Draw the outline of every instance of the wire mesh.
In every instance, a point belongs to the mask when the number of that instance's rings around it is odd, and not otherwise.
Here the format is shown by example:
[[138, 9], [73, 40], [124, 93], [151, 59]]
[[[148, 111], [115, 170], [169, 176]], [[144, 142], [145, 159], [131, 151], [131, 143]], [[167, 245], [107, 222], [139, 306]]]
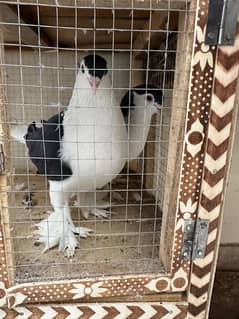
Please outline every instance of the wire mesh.
[[[13, 271], [16, 282], [22, 282], [55, 279], [77, 278], [102, 275], [132, 274], [158, 272], [162, 267], [159, 256], [160, 238], [164, 193], [178, 189], [165, 189], [165, 181], [167, 177], [168, 147], [178, 147], [170, 145], [169, 139], [172, 97], [176, 89], [173, 89], [176, 56], [186, 54], [183, 48], [177, 49], [177, 35], [187, 34], [187, 30], [178, 30], [178, 14], [184, 14], [186, 19], [191, 12], [187, 7], [187, 2], [181, 1], [181, 7], [174, 8], [172, 1], [164, 1], [164, 6], [160, 6], [160, 1], [129, 1], [123, 7], [119, 1], [83, 2], [75, 0], [67, 1], [37, 1], [0, 1], [0, 6], [7, 14], [0, 24], [6, 35], [4, 39], [5, 59], [0, 67], [6, 69], [7, 117], [4, 122], [11, 129], [14, 124], [29, 125], [34, 121], [38, 124], [52, 116], [68, 108], [77, 74], [80, 72], [79, 63], [86, 54], [97, 54], [107, 59], [107, 67], [113, 89], [106, 87], [105, 94], [111, 94], [112, 109], [119, 108], [121, 99], [127, 91], [139, 84], [152, 85], [163, 92], [163, 108], [149, 120], [129, 125], [131, 120], [121, 128], [127, 132], [126, 140], [127, 148], [123, 169], [112, 173], [108, 183], [99, 189], [77, 188], [69, 193], [69, 205], [73, 222], [78, 227], [87, 227], [93, 230], [85, 240], [75, 235], [80, 245], [72, 258], [68, 259], [55, 247], [42, 255], [43, 245], [35, 240], [40, 236], [34, 233], [37, 224], [48, 217], [53, 210], [49, 196], [49, 183], [43, 173], [39, 175], [28, 154], [27, 147], [9, 136], [4, 142], [9, 143], [11, 150], [7, 158], [10, 166], [8, 174], [8, 213], [10, 217], [10, 225], [4, 225], [10, 229], [11, 250], [7, 251], [13, 260]], [[137, 160], [129, 160], [131, 131], [133, 126], [139, 130], [139, 140], [143, 146], [142, 131], [150, 127], [146, 146]], [[108, 130], [113, 132], [117, 124], [112, 121]], [[83, 195], [87, 192], [91, 201], [84, 202]], [[186, 107], [178, 103], [179, 110]], [[100, 213], [108, 216], [99, 218]], [[97, 145], [97, 135], [93, 142]], [[72, 130], [77, 129], [73, 122]], [[80, 148], [79, 141], [75, 147]], [[65, 191], [61, 187], [61, 195]]]

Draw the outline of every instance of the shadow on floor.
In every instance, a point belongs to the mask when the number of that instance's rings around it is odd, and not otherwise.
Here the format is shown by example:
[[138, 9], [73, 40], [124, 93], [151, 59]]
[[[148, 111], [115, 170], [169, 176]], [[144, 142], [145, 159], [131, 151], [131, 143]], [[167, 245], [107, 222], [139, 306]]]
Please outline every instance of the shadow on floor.
[[239, 319], [239, 272], [218, 271], [216, 275], [213, 293], [210, 312], [210, 319]]

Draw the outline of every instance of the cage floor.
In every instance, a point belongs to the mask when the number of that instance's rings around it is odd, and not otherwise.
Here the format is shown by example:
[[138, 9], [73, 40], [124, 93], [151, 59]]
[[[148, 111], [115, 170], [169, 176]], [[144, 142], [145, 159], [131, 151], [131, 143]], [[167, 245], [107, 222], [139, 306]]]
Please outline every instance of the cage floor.
[[[78, 278], [105, 275], [119, 275], [157, 272], [162, 269], [159, 258], [159, 245], [161, 221], [161, 212], [155, 205], [155, 199], [144, 190], [140, 199], [140, 193], [141, 177], [129, 177], [128, 182], [128, 193], [124, 190], [128, 179], [120, 177], [113, 184], [112, 189], [123, 197], [112, 200], [112, 214], [110, 218], [101, 220], [90, 215], [89, 219], [84, 220], [78, 208], [71, 206], [73, 220], [76, 225], [90, 228], [94, 231], [87, 239], [80, 239], [80, 248], [76, 250], [75, 256], [69, 260], [55, 247], [42, 255], [43, 245], [38, 243], [34, 235], [34, 225], [47, 217], [47, 211], [52, 210], [49, 201], [46, 181], [43, 177], [35, 176], [16, 176], [9, 195], [10, 225], [10, 231], [13, 254], [13, 272], [16, 283], [47, 280]], [[35, 203], [30, 209], [25, 209], [22, 201], [28, 189], [19, 191], [17, 187], [24, 182], [30, 187]]]

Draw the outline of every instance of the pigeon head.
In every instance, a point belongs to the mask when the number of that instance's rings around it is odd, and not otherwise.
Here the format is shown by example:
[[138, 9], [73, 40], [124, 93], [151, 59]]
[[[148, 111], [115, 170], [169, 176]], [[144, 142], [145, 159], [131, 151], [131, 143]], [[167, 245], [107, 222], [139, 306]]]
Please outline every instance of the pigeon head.
[[133, 95], [133, 104], [136, 106], [146, 107], [146, 109], [150, 111], [153, 114], [157, 113], [161, 110], [163, 97], [162, 90], [152, 85], [150, 85], [143, 84], [135, 87], [134, 87], [132, 91]]
[[146, 109], [147, 113], [152, 115], [159, 112], [161, 110], [162, 106], [163, 97], [162, 90], [152, 85], [141, 84], [133, 88], [125, 94], [125, 95], [121, 101], [121, 106], [122, 112], [125, 118], [127, 118], [128, 117], [129, 109], [133, 111], [135, 109], [140, 107], [142, 109]]
[[93, 55], [88, 55], [84, 57], [80, 64], [80, 68], [79, 73], [80, 71], [83, 76], [85, 76], [91, 88], [95, 91], [99, 86], [101, 81], [108, 71], [107, 68], [107, 63], [105, 59], [99, 55], [95, 55], [91, 54]]

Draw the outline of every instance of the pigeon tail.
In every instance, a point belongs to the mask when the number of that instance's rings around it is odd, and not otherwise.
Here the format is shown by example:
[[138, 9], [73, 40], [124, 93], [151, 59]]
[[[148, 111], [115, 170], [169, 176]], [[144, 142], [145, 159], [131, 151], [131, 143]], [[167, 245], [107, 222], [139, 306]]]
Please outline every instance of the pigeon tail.
[[25, 138], [26, 132], [27, 134], [28, 125], [27, 125], [13, 124], [15, 125], [11, 125], [10, 132], [11, 137], [16, 140], [24, 144], [26, 143]]

